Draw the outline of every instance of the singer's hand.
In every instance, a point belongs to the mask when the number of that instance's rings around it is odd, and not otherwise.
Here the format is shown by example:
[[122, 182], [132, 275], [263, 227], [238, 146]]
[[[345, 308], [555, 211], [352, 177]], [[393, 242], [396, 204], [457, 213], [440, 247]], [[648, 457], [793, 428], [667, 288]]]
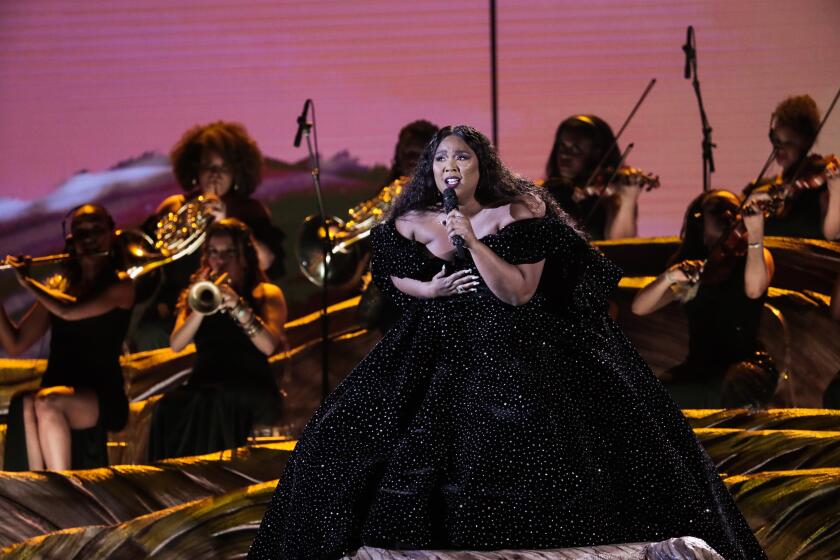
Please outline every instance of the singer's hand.
[[477, 239], [473, 231], [470, 220], [464, 216], [456, 209], [448, 213], [445, 218], [444, 225], [446, 228], [448, 236], [451, 240], [453, 236], [458, 235], [464, 240], [464, 246], [469, 249], [476, 243]]
[[465, 269], [457, 271], [450, 275], [446, 276], [446, 268], [444, 265], [440, 272], [435, 275], [427, 284], [426, 297], [430, 299], [432, 298], [452, 296], [458, 294], [473, 292], [477, 290], [479, 276], [474, 274], [474, 271], [470, 269]]

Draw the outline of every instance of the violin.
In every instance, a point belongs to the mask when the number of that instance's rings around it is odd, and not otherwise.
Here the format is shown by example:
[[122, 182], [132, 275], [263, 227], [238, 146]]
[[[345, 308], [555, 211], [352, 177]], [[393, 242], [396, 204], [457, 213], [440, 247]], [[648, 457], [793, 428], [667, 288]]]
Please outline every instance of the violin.
[[833, 154], [826, 157], [815, 155], [809, 156], [803, 167], [798, 179], [786, 182], [779, 176], [768, 181], [748, 186], [745, 192], [749, 195], [757, 193], [766, 193], [770, 197], [754, 199], [742, 206], [740, 213], [735, 216], [730, 226], [712, 250], [706, 262], [701, 278], [702, 282], [711, 284], [720, 283], [728, 279], [738, 259], [746, 254], [748, 247], [748, 234], [743, 220], [744, 216], [754, 215], [761, 211], [766, 217], [782, 215], [786, 209], [786, 205], [797, 192], [820, 187], [830, 178], [840, 175], [840, 159]]
[[792, 180], [785, 181], [780, 175], [757, 183], [753, 182], [744, 189], [744, 193], [748, 196], [758, 193], [766, 193], [770, 199], [760, 199], [754, 202], [749, 206], [755, 206], [754, 211], [762, 210], [767, 216], [773, 215], [778, 216], [784, 215], [788, 208], [787, 203], [791, 201], [796, 194], [805, 190], [818, 188], [825, 184], [829, 179], [840, 175], [840, 158], [833, 154], [824, 157], [813, 153], [803, 163], [800, 170]]
[[705, 262], [699, 281], [707, 285], [721, 284], [729, 278], [739, 258], [747, 254], [748, 246], [748, 233], [741, 214], [739, 214], [728, 229], [713, 248]]
[[660, 181], [658, 176], [633, 167], [623, 166], [617, 169], [607, 168], [595, 175], [588, 185], [574, 187], [573, 198], [576, 202], [592, 196], [605, 196], [609, 197], [617, 194], [622, 187], [632, 185], [638, 185], [646, 192], [660, 187]]

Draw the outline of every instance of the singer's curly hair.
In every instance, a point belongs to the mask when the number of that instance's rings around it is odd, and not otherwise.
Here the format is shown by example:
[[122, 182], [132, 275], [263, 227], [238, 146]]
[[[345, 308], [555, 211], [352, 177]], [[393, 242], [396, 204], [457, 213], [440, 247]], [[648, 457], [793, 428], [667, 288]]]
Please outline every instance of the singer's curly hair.
[[389, 219], [395, 219], [411, 211], [436, 211], [442, 208], [442, 196], [436, 185], [433, 168], [434, 156], [441, 142], [447, 137], [453, 135], [460, 137], [475, 153], [478, 159], [479, 179], [474, 198], [484, 207], [496, 207], [519, 201], [527, 194], [544, 201], [547, 216], [559, 217], [571, 225], [571, 222], [546, 190], [537, 188], [533, 183], [511, 172], [502, 162], [488, 138], [474, 128], [466, 125], [442, 127], [430, 140], [419, 160], [413, 176], [390, 208]]
[[805, 137], [806, 141], [810, 142], [815, 139], [820, 122], [820, 112], [813, 98], [807, 95], [790, 96], [778, 104], [772, 115], [773, 126], [784, 126], [792, 129]]
[[177, 181], [185, 192], [195, 189], [194, 182], [198, 176], [202, 155], [206, 153], [216, 153], [232, 168], [234, 183], [237, 193], [246, 196], [252, 194], [261, 183], [263, 156], [255, 141], [251, 138], [243, 125], [231, 122], [219, 121], [204, 125], [199, 125], [187, 130], [172, 150], [170, 156]]

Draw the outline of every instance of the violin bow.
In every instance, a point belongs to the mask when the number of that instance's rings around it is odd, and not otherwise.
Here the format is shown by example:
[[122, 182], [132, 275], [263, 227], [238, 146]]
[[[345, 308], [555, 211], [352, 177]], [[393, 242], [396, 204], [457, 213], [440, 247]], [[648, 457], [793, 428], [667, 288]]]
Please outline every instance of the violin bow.
[[[591, 185], [597, 175], [605, 164], [608, 157], [618, 146], [618, 141], [658, 80], [652, 78], [620, 128], [616, 134], [614, 139], [610, 146], [605, 150], [601, 159], [590, 175], [583, 187], [584, 190]], [[619, 169], [624, 162], [633, 144], [623, 153], [619, 164], [613, 172], [609, 179], [600, 190], [595, 204], [581, 223], [581, 227], [585, 229], [595, 212], [602, 204], [603, 193], [609, 184], [615, 177]]]
[[653, 77], [650, 81], [644, 91], [627, 117], [619, 130], [616, 134], [613, 142], [605, 151], [600, 161], [593, 171], [584, 185], [584, 189], [589, 186], [598, 174], [605, 163], [610, 153], [617, 148], [618, 141], [621, 136], [652, 89], [657, 80]]

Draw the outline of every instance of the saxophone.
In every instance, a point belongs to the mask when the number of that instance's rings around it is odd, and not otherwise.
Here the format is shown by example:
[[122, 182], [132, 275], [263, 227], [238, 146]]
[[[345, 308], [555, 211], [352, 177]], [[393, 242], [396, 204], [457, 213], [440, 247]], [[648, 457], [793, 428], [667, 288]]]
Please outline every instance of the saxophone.
[[361, 242], [368, 238], [373, 227], [383, 220], [394, 199], [399, 195], [408, 181], [408, 177], [400, 177], [380, 190], [377, 195], [348, 210], [349, 217], [346, 221], [334, 216], [327, 216], [324, 224], [317, 215], [306, 216], [298, 238], [297, 253], [300, 270], [309, 281], [318, 286], [324, 286], [324, 245], [328, 234], [332, 248], [326, 256], [329, 264], [329, 276], [326, 280], [330, 286], [341, 287], [349, 287], [359, 283], [369, 261], [369, 244]]

